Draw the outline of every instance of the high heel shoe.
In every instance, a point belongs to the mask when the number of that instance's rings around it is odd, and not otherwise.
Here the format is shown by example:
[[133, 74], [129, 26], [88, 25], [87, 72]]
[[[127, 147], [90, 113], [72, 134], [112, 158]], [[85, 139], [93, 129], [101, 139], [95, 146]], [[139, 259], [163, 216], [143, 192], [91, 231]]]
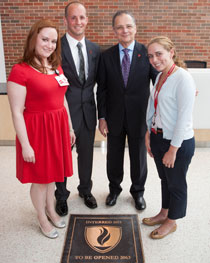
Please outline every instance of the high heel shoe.
[[54, 239], [58, 237], [58, 233], [56, 229], [54, 228], [50, 231], [49, 232], [45, 232], [41, 226], [39, 222], [39, 227], [44, 236], [48, 237], [49, 238]]
[[66, 224], [64, 220], [60, 219], [60, 220], [56, 222], [52, 220], [52, 219], [46, 211], [46, 214], [49, 219], [55, 227], [60, 228], [65, 228], [66, 226]]

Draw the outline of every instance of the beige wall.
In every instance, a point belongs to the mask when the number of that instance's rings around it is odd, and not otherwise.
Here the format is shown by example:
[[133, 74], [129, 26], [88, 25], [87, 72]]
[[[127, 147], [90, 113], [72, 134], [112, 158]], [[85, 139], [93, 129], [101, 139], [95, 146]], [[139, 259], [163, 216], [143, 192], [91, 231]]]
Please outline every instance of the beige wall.
[[[15, 136], [15, 131], [13, 126], [10, 108], [7, 95], [0, 95], [0, 145], [9, 145], [14, 144]], [[97, 141], [101, 141], [105, 140], [103, 136], [100, 134], [98, 130], [96, 132], [96, 136], [95, 140]]]
[[196, 129], [194, 130], [195, 134], [196, 146], [199, 147], [210, 147], [210, 129]]
[[[7, 95], [0, 95], [0, 145], [9, 145], [14, 144], [15, 136], [15, 131], [13, 126], [11, 114]], [[210, 129], [195, 129], [195, 133], [196, 145], [199, 146], [203, 147], [210, 146]], [[97, 128], [95, 141], [97, 142], [106, 141], [106, 140], [99, 132]], [[96, 144], [99, 145], [101, 144]]]
[[13, 125], [12, 120], [9, 103], [8, 100], [8, 96], [6, 95], [0, 95], [0, 140], [1, 144], [7, 144], [9, 141], [13, 141], [14, 143], [15, 135], [15, 131]]
[[[10, 108], [9, 104], [8, 97], [7, 95], [0, 95], [0, 141], [8, 141], [12, 140], [12, 142], [15, 138], [15, 131], [13, 126]], [[100, 134], [98, 130], [96, 132], [96, 141], [100, 141], [104, 140], [104, 137]]]

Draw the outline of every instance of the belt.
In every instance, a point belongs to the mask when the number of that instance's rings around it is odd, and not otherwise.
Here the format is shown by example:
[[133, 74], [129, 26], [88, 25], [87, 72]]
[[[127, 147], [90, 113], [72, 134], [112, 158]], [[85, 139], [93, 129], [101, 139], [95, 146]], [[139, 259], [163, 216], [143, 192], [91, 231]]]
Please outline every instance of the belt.
[[157, 128], [156, 132], [159, 133], [161, 133], [162, 135], [163, 131], [161, 128]]
[[163, 134], [163, 130], [161, 128], [157, 128], [156, 130], [152, 128], [151, 131], [155, 134]]

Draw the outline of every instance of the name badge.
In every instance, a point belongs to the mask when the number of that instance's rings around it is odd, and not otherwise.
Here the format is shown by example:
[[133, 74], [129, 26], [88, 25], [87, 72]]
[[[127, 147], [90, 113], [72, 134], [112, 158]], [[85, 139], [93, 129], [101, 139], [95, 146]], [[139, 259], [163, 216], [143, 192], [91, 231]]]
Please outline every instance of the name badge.
[[69, 84], [68, 80], [67, 79], [64, 75], [65, 74], [61, 74], [61, 75], [55, 77], [55, 78], [60, 86], [62, 87], [63, 86], [68, 86]]

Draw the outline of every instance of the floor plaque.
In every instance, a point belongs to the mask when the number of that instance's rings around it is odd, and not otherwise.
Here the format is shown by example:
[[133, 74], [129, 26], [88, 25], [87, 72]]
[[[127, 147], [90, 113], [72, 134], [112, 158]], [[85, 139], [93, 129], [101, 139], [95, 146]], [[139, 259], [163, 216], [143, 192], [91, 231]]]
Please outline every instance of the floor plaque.
[[61, 263], [133, 263], [144, 263], [144, 258], [138, 216], [136, 215], [78, 215], [70, 215], [64, 248], [62, 256]]

